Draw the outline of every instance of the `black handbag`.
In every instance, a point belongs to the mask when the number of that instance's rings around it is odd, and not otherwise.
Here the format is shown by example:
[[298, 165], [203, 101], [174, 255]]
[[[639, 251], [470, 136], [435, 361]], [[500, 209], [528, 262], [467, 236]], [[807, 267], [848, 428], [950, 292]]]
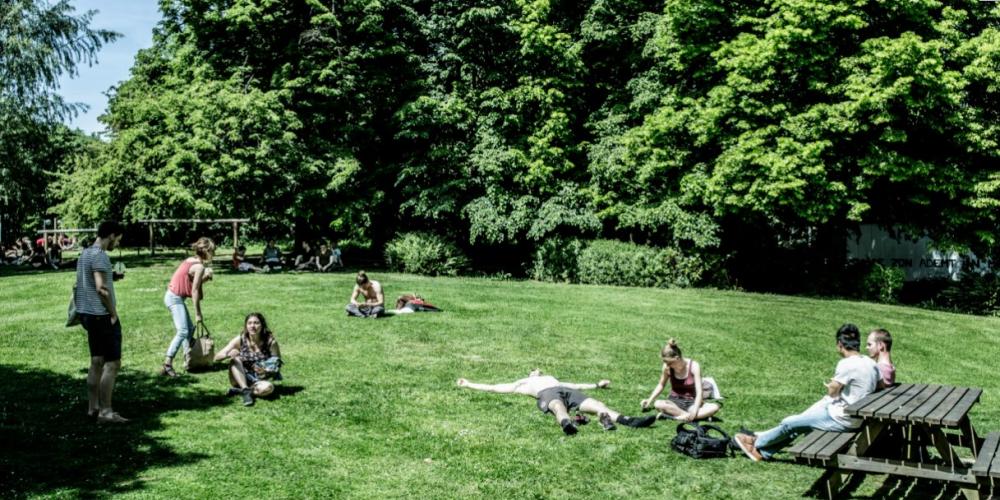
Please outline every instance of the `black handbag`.
[[671, 447], [680, 453], [696, 459], [711, 458], [721, 458], [732, 455], [732, 451], [729, 447], [731, 439], [727, 433], [718, 427], [710, 424], [684, 423], [677, 426], [677, 435], [671, 440]]

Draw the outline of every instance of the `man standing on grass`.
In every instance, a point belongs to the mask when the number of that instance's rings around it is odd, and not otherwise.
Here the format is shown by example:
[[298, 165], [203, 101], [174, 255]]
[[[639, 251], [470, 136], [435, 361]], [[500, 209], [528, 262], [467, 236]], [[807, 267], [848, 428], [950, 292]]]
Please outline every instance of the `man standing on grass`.
[[105, 221], [100, 224], [94, 244], [84, 249], [78, 257], [74, 301], [76, 310], [83, 328], [87, 331], [91, 360], [87, 380], [89, 405], [87, 414], [101, 423], [124, 423], [129, 421], [112, 410], [112, 395], [117, 374], [120, 366], [122, 335], [116, 304], [113, 269], [107, 252], [117, 248], [123, 233], [123, 226], [115, 221]]
[[566, 435], [572, 435], [577, 432], [577, 428], [567, 411], [576, 409], [582, 412], [598, 415], [601, 423], [605, 430], [615, 430], [615, 422], [633, 428], [647, 427], [653, 424], [657, 418], [653, 415], [645, 417], [633, 417], [622, 415], [610, 409], [603, 403], [586, 395], [580, 389], [608, 388], [610, 380], [601, 380], [595, 384], [564, 383], [552, 376], [543, 374], [538, 368], [529, 373], [528, 377], [510, 383], [493, 385], [474, 383], [462, 378], [457, 380], [457, 386], [478, 390], [497, 393], [514, 393], [527, 395], [536, 398], [538, 407], [543, 413], [551, 413]]
[[737, 434], [733, 440], [747, 456], [755, 462], [771, 458], [773, 454], [785, 447], [799, 435], [814, 429], [823, 431], [846, 432], [859, 428], [861, 420], [845, 415], [844, 409], [875, 391], [879, 378], [879, 370], [874, 361], [860, 353], [860, 332], [854, 324], [844, 324], [836, 333], [837, 348], [842, 358], [838, 363], [833, 378], [824, 384], [827, 389], [827, 395], [802, 413], [785, 418], [778, 426], [755, 435], [747, 434]]

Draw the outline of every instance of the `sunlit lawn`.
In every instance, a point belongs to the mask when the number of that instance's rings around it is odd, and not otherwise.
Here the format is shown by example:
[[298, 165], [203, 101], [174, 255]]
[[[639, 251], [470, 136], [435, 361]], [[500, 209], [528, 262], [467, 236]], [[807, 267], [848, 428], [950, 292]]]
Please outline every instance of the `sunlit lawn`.
[[[899, 381], [978, 386], [986, 391], [970, 417], [980, 432], [1000, 429], [1000, 380], [995, 376], [1000, 320], [898, 307], [708, 290], [654, 290], [372, 273], [385, 287], [390, 301], [403, 292], [418, 292], [447, 312], [408, 315], [373, 321], [345, 317], [343, 310], [351, 289], [353, 274], [221, 274], [206, 288], [205, 317], [220, 344], [237, 334], [246, 312], [263, 311], [283, 347], [285, 380], [277, 398], [246, 408], [224, 394], [228, 384], [224, 369], [168, 380], [155, 375], [173, 331], [161, 298], [176, 260], [139, 262], [126, 253], [131, 266], [126, 279], [116, 284], [124, 330], [123, 372], [115, 395], [116, 409], [135, 421], [122, 427], [100, 427], [85, 418], [86, 337], [82, 329], [62, 327], [73, 276], [72, 271], [0, 274], [0, 496], [101, 496], [203, 498], [413, 497], [582, 498], [794, 498], [806, 491], [821, 471], [788, 461], [755, 465], [742, 457], [697, 462], [668, 449], [675, 426], [661, 423], [650, 429], [603, 432], [596, 421], [569, 438], [525, 396], [487, 394], [455, 388], [459, 376], [482, 382], [510, 382], [538, 366], [566, 381], [589, 382], [610, 377], [612, 388], [591, 393], [626, 413], [633, 413], [658, 379], [658, 349], [671, 336], [719, 382], [726, 399], [721, 415], [725, 429], [769, 427], [788, 414], [802, 410], [819, 397], [837, 359], [832, 333], [847, 320], [866, 329], [881, 325], [893, 332]], [[869, 498], [884, 484], [884, 476], [870, 476], [854, 494]]]

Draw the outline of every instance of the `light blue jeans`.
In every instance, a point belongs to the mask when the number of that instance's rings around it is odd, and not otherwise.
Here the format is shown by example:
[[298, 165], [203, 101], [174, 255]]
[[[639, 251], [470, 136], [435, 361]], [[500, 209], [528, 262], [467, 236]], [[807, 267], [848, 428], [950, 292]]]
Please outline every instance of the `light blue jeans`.
[[823, 398], [802, 413], [787, 417], [776, 427], [756, 434], [755, 447], [765, 459], [770, 459], [777, 452], [786, 446], [797, 437], [814, 429], [817, 430], [837, 432], [846, 432], [854, 429], [837, 421], [830, 416], [827, 408], [832, 401], [830, 398]]
[[166, 355], [169, 358], [173, 359], [176, 355], [182, 343], [186, 354], [190, 349], [190, 340], [194, 334], [195, 327], [187, 310], [184, 299], [167, 290], [164, 299], [164, 304], [171, 313], [176, 332], [175, 336], [169, 346]]

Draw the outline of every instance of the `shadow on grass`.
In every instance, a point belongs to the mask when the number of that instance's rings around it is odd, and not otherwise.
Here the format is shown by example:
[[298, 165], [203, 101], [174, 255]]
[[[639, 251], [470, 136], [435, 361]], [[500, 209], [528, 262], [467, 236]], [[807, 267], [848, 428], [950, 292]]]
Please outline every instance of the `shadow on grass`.
[[275, 386], [274, 392], [270, 395], [266, 397], [266, 399], [273, 400], [277, 400], [286, 397], [291, 397], [306, 389], [302, 386], [297, 386], [280, 384]]
[[[965, 498], [961, 488], [954, 484], [939, 481], [897, 476], [875, 475], [876, 478], [883, 478], [884, 480], [877, 490], [870, 496], [862, 496], [854, 495], [856, 490], [866, 478], [867, 474], [852, 474], [840, 491], [839, 497], [878, 500], [910, 499], [915, 500], [931, 499], [940, 500]], [[815, 498], [827, 498], [824, 485], [817, 481], [804, 496]]]
[[120, 374], [115, 389], [115, 408], [132, 421], [124, 425], [98, 424], [87, 416], [85, 380], [65, 374], [21, 366], [0, 366], [0, 460], [0, 498], [63, 494], [81, 497], [100, 497], [144, 489], [142, 472], [151, 468], [189, 464], [207, 457], [199, 453], [179, 454], [154, 434], [163, 429], [162, 413], [176, 411], [200, 411], [226, 403], [222, 396], [191, 387], [194, 379], [165, 384], [155, 375], [126, 371]]

